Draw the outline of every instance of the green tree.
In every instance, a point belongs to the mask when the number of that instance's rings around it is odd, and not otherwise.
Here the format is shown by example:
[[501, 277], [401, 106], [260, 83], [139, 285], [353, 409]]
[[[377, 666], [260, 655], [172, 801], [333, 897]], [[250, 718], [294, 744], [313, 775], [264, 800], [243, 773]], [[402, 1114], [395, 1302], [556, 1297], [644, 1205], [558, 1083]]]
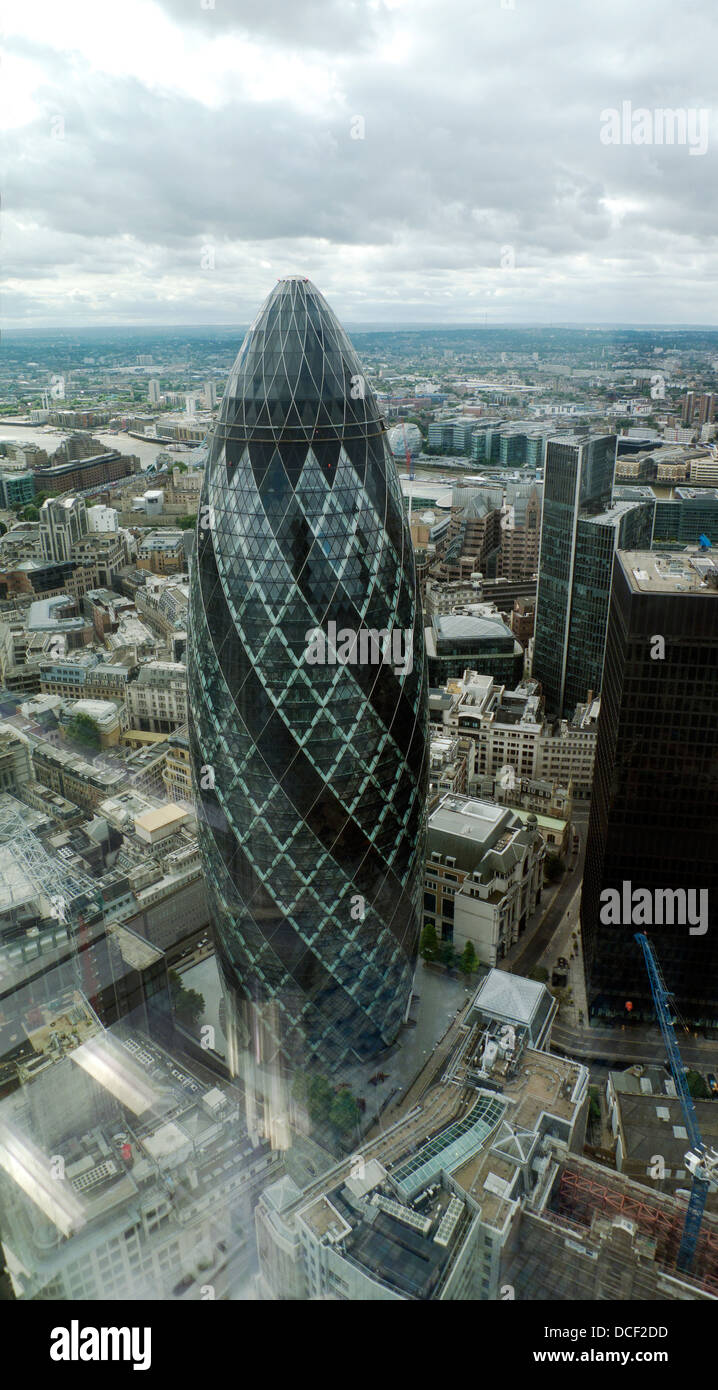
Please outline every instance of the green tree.
[[449, 969], [455, 967], [457, 960], [457, 953], [451, 941], [442, 941], [439, 951], [439, 959], [442, 964]]
[[179, 529], [191, 529], [195, 527], [197, 520], [197, 515], [184, 515], [177, 520], [177, 525]]
[[360, 1111], [356, 1100], [348, 1089], [342, 1089], [333, 1097], [329, 1112], [329, 1120], [343, 1138], [355, 1130], [359, 1119]]
[[78, 713], [71, 719], [66, 728], [66, 737], [71, 741], [89, 749], [98, 749], [102, 743], [99, 729], [95, 721], [88, 715], [84, 713]]
[[459, 964], [459, 968], [464, 975], [468, 976], [478, 969], [478, 961], [473, 943], [467, 939]]
[[564, 869], [564, 864], [561, 856], [551, 855], [547, 855], [544, 862], [544, 873], [546, 881], [550, 882], [554, 882], [560, 878]]
[[600, 1120], [601, 1114], [601, 1108], [599, 1094], [599, 1088], [593, 1084], [589, 1088], [589, 1120], [596, 1121]]
[[529, 973], [529, 978], [538, 982], [547, 983], [549, 979], [549, 972], [547, 968], [543, 966], [535, 966]]
[[314, 1123], [326, 1123], [329, 1117], [334, 1095], [333, 1089], [327, 1078], [322, 1075], [317, 1075], [310, 1078], [307, 1093], [307, 1106], [310, 1117]]
[[425, 961], [432, 961], [436, 960], [439, 948], [436, 930], [435, 926], [433, 922], [427, 922], [422, 932], [420, 943], [420, 954]]
[[711, 1099], [711, 1092], [703, 1076], [694, 1070], [689, 1069], [686, 1073], [686, 1081], [690, 1095], [694, 1099]]
[[205, 1012], [205, 1001], [202, 994], [191, 988], [186, 988], [183, 984], [181, 976], [177, 971], [168, 971], [170, 986], [172, 1008], [178, 1020], [188, 1027], [195, 1027]]
[[39, 519], [39, 510], [34, 506], [28, 505], [22, 513], [22, 519], [32, 522], [37, 522]]

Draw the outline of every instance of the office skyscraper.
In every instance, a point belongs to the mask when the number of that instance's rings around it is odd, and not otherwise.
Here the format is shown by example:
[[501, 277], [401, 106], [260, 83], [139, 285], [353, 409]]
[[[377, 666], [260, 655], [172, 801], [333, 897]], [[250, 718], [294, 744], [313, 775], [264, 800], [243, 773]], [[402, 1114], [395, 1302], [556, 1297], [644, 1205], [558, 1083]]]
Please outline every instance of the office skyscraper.
[[200, 801], [200, 835], [222, 977], [236, 1029], [231, 1058], [251, 1040], [256, 1061], [281, 1056], [330, 1065], [372, 1055], [393, 1041], [409, 1003], [420, 922], [425, 824], [427, 693], [423, 636], [412, 549], [395, 465], [386, 449], [383, 423], [355, 352], [323, 296], [304, 278], [279, 281], [249, 330], [229, 378], [206, 470], [192, 574], [188, 649], [191, 753]]
[[651, 546], [654, 502], [611, 504], [616, 450], [615, 435], [590, 437], [562, 437], [547, 442], [534, 652], [532, 672], [542, 685], [548, 712], [560, 716], [569, 715], [590, 691], [600, 691], [613, 559], [618, 546], [639, 548]]
[[[581, 914], [589, 1011], [598, 1016], [626, 1016], [625, 1002], [630, 1000], [636, 1017], [652, 1013], [650, 990], [642, 955], [632, 936], [644, 928], [653, 942], [668, 984], [684, 1017], [713, 1022], [718, 1018], [718, 817], [715, 794], [718, 767], [718, 564], [700, 551], [689, 553], [618, 553], [615, 562]], [[620, 896], [612, 903], [600, 894], [609, 888]], [[650, 895], [641, 906], [633, 894], [644, 889]]]

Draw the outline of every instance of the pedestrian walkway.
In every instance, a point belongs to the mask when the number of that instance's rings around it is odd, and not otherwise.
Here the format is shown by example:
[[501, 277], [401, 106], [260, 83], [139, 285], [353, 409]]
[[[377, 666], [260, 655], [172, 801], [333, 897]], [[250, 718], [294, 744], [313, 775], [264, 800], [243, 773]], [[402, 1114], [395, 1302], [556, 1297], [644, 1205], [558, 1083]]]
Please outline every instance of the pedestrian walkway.
[[579, 883], [549, 944], [543, 952], [539, 962], [548, 972], [549, 983], [558, 958], [565, 958], [568, 962], [568, 982], [565, 991], [571, 995], [571, 1000], [561, 1004], [561, 1020], [569, 1027], [581, 1027], [588, 1017], [588, 1009], [586, 996], [580, 918], [581, 885]]

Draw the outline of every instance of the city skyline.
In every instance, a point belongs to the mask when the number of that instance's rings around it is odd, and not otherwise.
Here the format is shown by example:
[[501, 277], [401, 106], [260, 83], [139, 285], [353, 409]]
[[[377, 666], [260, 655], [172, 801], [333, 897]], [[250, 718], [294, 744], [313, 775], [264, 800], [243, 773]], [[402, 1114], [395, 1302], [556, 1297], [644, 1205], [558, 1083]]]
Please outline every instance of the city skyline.
[[20, 1361], [123, 1361], [191, 1377], [242, 1364], [235, 1322], [199, 1305], [246, 1301], [254, 1324], [304, 1302], [474, 1302], [478, 1327], [505, 1341], [502, 1364], [685, 1362], [700, 1338], [700, 1304], [718, 1301], [718, 979], [715, 779], [718, 772], [718, 112], [714, 74], [718, 16], [710, 1], [384, 0], [125, 0], [122, 7], [30, 0], [6, 14], [2, 63], [4, 334], [0, 359], [0, 1302], [34, 1304]]

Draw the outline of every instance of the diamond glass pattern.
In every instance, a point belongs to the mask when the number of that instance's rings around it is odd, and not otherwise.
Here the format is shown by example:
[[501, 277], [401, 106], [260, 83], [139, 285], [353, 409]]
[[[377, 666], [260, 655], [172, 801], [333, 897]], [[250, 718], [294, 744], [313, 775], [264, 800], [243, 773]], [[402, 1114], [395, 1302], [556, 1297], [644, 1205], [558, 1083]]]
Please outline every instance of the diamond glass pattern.
[[[421, 608], [417, 606], [414, 561], [397, 472], [385, 443], [384, 426], [352, 346], [324, 299], [308, 280], [294, 278], [278, 282], [246, 336], [228, 381], [206, 472], [192, 573], [189, 640], [190, 744], [199, 805], [200, 838], [223, 982], [246, 1019], [260, 1010], [264, 1042], [283, 1056], [334, 1064], [370, 1056], [394, 1041], [409, 1001], [420, 925], [427, 767], [427, 691]], [[314, 665], [306, 663], [307, 633], [333, 622], [340, 628], [409, 632], [414, 667], [397, 675], [392, 664]]]

